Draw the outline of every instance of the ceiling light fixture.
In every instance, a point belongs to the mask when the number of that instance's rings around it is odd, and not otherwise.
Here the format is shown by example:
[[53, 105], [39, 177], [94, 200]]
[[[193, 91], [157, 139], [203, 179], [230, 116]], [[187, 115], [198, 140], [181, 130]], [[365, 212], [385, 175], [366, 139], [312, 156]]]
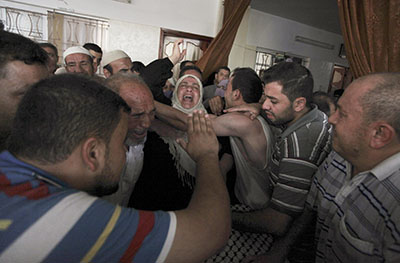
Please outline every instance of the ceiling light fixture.
[[295, 39], [295, 41], [311, 45], [327, 49], [332, 50], [333, 50], [335, 46], [331, 44], [315, 40], [308, 38], [307, 38], [300, 36], [296, 36]]

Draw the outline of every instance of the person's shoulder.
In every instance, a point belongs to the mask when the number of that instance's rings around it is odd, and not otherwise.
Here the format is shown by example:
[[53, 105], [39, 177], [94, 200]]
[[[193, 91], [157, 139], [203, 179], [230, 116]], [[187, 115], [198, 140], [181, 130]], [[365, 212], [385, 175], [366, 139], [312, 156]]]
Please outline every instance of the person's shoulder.
[[206, 90], [209, 90], [217, 88], [218, 87], [214, 84], [212, 84], [210, 85], [206, 86], [202, 89]]

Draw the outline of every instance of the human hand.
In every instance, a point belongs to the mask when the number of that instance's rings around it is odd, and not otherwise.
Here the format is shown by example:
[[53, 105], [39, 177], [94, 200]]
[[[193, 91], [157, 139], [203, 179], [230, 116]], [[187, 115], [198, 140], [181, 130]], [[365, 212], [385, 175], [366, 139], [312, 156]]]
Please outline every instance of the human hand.
[[201, 111], [194, 111], [193, 114], [189, 114], [187, 124], [188, 144], [182, 139], [177, 140], [180, 145], [186, 150], [193, 160], [197, 162], [204, 157], [208, 157], [212, 155], [218, 156], [219, 145], [214, 131], [212, 127], [211, 121], [208, 115]]
[[244, 112], [246, 116], [247, 116], [252, 120], [253, 120], [260, 114], [261, 108], [262, 105], [258, 103], [253, 103], [247, 104], [248, 103], [229, 108], [224, 110], [225, 113], [234, 112]]
[[213, 114], [217, 115], [218, 116], [222, 114], [222, 111], [224, 107], [224, 103], [221, 97], [220, 96], [216, 96], [214, 97], [209, 99], [209, 106]]
[[179, 45], [183, 43], [183, 39], [179, 39], [175, 41], [173, 45], [172, 55], [168, 57], [174, 66], [176, 64], [184, 58], [186, 54], [186, 49], [182, 50], [182, 53], [180, 50]]

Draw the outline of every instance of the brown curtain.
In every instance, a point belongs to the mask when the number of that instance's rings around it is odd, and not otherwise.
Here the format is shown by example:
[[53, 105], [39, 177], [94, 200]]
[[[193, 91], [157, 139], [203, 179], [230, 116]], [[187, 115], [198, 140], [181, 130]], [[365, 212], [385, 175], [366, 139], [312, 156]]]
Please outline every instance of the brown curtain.
[[224, 0], [224, 20], [223, 27], [217, 35], [213, 40], [210, 45], [206, 51], [196, 64], [203, 72], [203, 79], [207, 79], [209, 75], [215, 71], [218, 67], [222, 66], [226, 66], [228, 63], [228, 58], [238, 29], [242, 20], [243, 16], [249, 5], [251, 0]]
[[338, 0], [339, 14], [346, 52], [350, 67], [355, 78], [374, 72], [391, 72], [400, 71], [400, 0]]

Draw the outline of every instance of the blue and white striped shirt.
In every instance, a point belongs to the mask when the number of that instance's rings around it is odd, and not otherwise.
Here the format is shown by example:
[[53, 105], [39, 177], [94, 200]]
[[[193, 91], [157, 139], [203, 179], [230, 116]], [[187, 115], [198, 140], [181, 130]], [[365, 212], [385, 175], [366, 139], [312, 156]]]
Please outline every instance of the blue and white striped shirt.
[[317, 212], [317, 218], [316, 237], [317, 241], [316, 262], [400, 262], [400, 153], [395, 154], [378, 165], [371, 170], [360, 173], [352, 177], [350, 164], [335, 152], [332, 152], [319, 169], [314, 178], [307, 201], [307, 205]]

